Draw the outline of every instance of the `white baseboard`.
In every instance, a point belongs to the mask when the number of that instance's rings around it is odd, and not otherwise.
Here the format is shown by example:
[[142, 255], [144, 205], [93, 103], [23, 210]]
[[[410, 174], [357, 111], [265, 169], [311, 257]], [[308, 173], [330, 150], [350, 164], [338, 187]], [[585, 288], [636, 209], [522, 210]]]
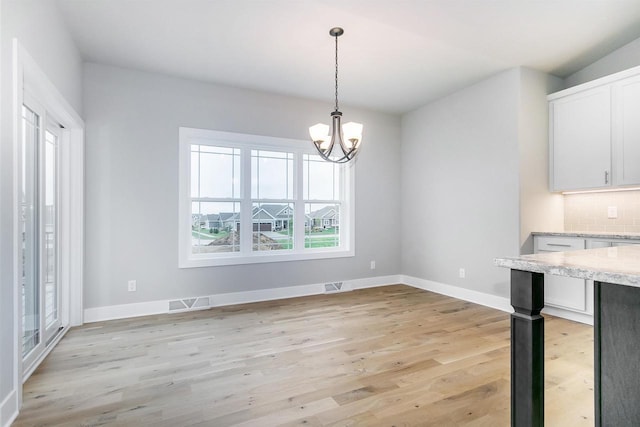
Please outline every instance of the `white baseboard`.
[[[199, 307], [199, 309], [274, 300], [321, 294], [324, 294], [324, 283], [248, 291], [209, 295], [210, 306]], [[154, 301], [90, 308], [84, 310], [84, 322], [86, 323], [167, 313], [169, 312], [169, 300]], [[401, 283], [399, 274], [390, 276], [382, 276], [360, 279], [346, 280], [342, 282], [345, 289], [361, 289], [388, 285], [397, 283]]]
[[[510, 299], [506, 297], [501, 297], [476, 291], [418, 278], [404, 275], [399, 278], [401, 283], [421, 289], [434, 292], [475, 303], [500, 310], [505, 312], [512, 313], [513, 309], [510, 303]], [[585, 324], [593, 325], [593, 316], [588, 314], [579, 313], [552, 307], [544, 307], [542, 313]]]
[[[324, 294], [324, 284], [310, 284], [297, 286], [231, 293], [219, 294], [210, 297], [212, 307], [267, 301], [305, 296]], [[377, 277], [342, 281], [345, 290], [351, 290], [369, 288], [383, 286], [395, 283], [399, 283], [399, 276], [381, 276]]]
[[168, 312], [168, 300], [162, 301], [153, 301], [138, 303], [133, 303], [118, 305], [106, 306], [84, 309], [84, 323], [89, 323], [101, 321], [137, 317], [164, 313]]
[[418, 278], [401, 274], [399, 282], [413, 287], [449, 296], [507, 312], [513, 312], [509, 298], [505, 297], [501, 297], [481, 292], [428, 280]]
[[11, 425], [18, 415], [19, 410], [18, 405], [18, 396], [16, 390], [14, 389], [7, 396], [0, 405], [0, 427], [8, 427]]
[[[342, 281], [345, 290], [370, 288], [395, 284], [402, 284], [486, 306], [509, 313], [513, 311], [508, 297], [502, 297], [446, 284], [405, 275], [391, 275]], [[209, 306], [198, 307], [200, 309], [283, 299], [314, 295], [324, 294], [324, 284], [310, 284], [304, 285], [209, 295]], [[169, 300], [154, 301], [90, 308], [84, 310], [84, 319], [85, 323], [169, 313]], [[587, 324], [593, 324], [593, 316], [546, 307], [543, 312], [552, 315]]]
[[371, 278], [358, 279], [350, 280], [346, 282], [351, 285], [353, 289], [361, 289], [392, 285], [397, 284], [403, 284], [401, 275], [389, 275], [387, 276], [379, 276]]

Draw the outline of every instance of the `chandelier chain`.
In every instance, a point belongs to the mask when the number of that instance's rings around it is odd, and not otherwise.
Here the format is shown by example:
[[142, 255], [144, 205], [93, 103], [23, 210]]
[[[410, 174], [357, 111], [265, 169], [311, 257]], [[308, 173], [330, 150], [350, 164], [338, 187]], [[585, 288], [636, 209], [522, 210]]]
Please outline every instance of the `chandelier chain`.
[[335, 39], [335, 64], [336, 62], [335, 69], [335, 111], [339, 111], [338, 102], [338, 37], [336, 34]]

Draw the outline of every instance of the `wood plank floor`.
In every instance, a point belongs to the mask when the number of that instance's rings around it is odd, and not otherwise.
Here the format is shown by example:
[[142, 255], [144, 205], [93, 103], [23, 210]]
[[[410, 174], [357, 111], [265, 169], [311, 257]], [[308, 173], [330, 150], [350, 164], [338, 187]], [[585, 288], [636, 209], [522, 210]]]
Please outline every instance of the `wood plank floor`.
[[[297, 425], [316, 426], [509, 426], [509, 317], [506, 313], [406, 286], [396, 285], [365, 290], [211, 309], [204, 311], [94, 323], [72, 329], [25, 384], [23, 409], [14, 426], [256, 426]], [[592, 327], [546, 316], [546, 426], [593, 426], [593, 336]]]

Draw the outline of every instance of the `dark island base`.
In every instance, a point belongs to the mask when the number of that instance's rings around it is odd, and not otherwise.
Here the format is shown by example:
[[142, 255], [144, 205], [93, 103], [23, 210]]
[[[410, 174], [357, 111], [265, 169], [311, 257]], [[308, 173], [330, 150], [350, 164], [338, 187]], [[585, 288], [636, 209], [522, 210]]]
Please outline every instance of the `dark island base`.
[[[640, 426], [640, 308], [640, 288], [607, 283], [595, 282], [594, 297], [594, 343], [595, 347], [594, 376], [595, 420], [598, 427]], [[511, 316], [511, 425], [518, 427], [536, 427], [544, 425], [544, 320], [540, 313], [544, 304], [544, 274], [511, 269], [511, 303], [515, 311]]]
[[594, 344], [595, 370], [594, 381], [596, 426], [640, 426], [640, 288], [595, 282], [594, 291]]

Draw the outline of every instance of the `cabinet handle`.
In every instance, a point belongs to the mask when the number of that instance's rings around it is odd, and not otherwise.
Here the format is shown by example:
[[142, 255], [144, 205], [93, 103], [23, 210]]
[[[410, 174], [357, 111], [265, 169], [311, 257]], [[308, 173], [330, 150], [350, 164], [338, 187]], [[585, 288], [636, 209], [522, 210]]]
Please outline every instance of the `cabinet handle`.
[[547, 246], [562, 247], [571, 247], [571, 245], [569, 244], [563, 244], [551, 243], [547, 243]]
[[608, 184], [609, 182], [609, 172], [607, 171], [604, 172], [605, 178], [605, 184]]

